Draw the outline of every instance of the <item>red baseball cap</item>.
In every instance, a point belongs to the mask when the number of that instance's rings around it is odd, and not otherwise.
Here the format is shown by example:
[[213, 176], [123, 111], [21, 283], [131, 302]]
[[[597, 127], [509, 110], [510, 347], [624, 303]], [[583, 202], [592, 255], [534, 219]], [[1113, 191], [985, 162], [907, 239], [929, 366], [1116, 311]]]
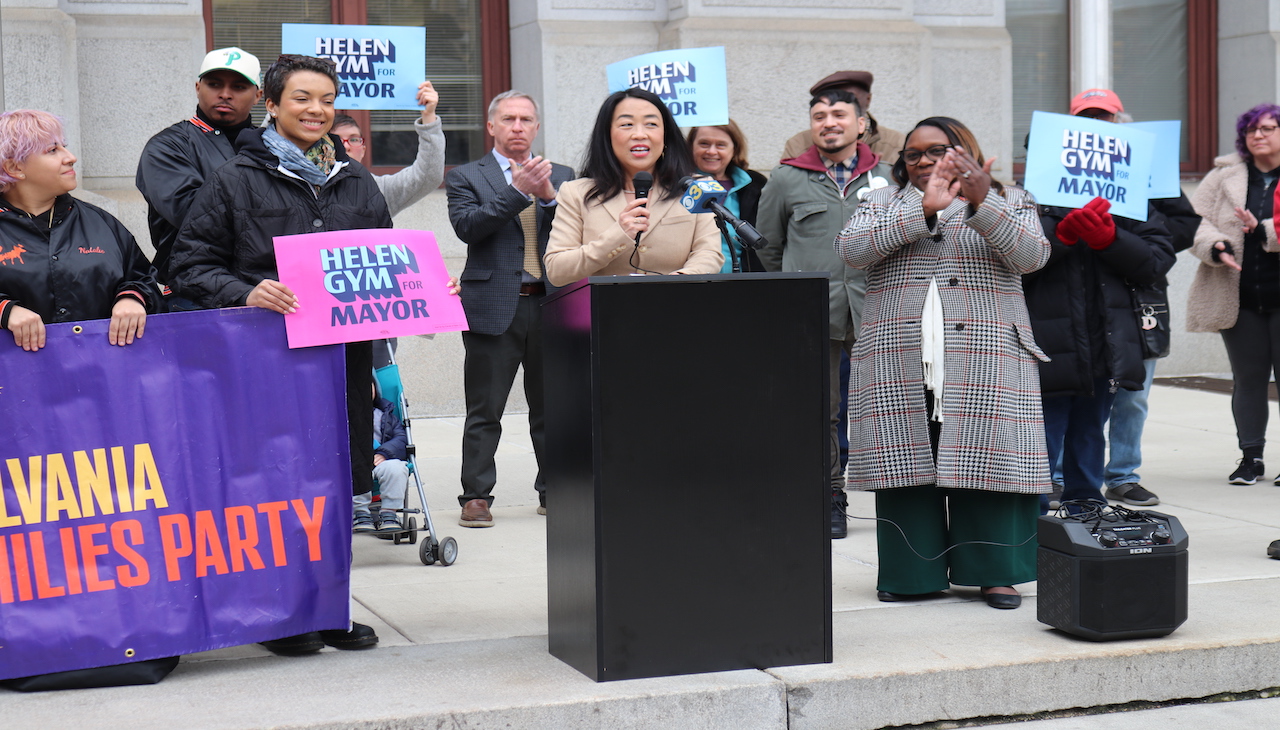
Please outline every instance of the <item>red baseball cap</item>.
[[1119, 97], [1112, 91], [1108, 89], [1095, 89], [1086, 90], [1075, 96], [1070, 103], [1070, 115], [1077, 115], [1084, 110], [1094, 108], [1101, 109], [1117, 115], [1125, 110]]

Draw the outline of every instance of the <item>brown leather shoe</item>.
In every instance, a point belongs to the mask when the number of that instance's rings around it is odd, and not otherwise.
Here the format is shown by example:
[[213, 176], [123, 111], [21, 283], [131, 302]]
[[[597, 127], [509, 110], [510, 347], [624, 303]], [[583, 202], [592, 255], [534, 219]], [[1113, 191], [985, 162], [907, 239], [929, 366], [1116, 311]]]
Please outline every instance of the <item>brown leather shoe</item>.
[[463, 505], [459, 526], [474, 528], [490, 527], [494, 524], [487, 500], [483, 499], [474, 499]]

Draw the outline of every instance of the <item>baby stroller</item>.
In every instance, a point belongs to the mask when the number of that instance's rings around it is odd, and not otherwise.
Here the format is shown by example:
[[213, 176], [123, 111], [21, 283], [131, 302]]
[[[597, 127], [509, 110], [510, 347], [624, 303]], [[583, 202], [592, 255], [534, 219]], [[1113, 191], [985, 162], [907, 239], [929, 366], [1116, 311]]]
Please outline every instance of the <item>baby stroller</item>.
[[[453, 537], [439, 538], [430, 515], [424, 490], [416, 465], [416, 447], [413, 440], [411, 423], [408, 414], [408, 405], [393, 348], [386, 340], [374, 343], [374, 347], [385, 347], [390, 364], [373, 370], [381, 395], [395, 406], [396, 414], [402, 422], [407, 436], [407, 462], [412, 481], [416, 486], [421, 509], [411, 508], [407, 496], [403, 508], [395, 511], [400, 513], [400, 522], [406, 529], [389, 536], [396, 545], [406, 542], [411, 545], [418, 542], [418, 532], [425, 533], [419, 546], [419, 558], [424, 565], [431, 565], [438, 562], [445, 567], [454, 563], [458, 554], [458, 545]], [[422, 514], [423, 526], [418, 529], [416, 516]], [[386, 539], [388, 535], [371, 533]]]

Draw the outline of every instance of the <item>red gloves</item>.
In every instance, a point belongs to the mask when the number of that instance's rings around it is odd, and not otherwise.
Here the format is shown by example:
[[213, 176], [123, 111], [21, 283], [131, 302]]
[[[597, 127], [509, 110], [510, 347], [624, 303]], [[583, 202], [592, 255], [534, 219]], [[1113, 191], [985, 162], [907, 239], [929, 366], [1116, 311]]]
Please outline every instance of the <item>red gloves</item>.
[[1082, 208], [1070, 211], [1056, 226], [1056, 235], [1065, 245], [1073, 245], [1082, 239], [1094, 250], [1103, 250], [1115, 241], [1115, 223], [1109, 213], [1110, 205], [1109, 201], [1101, 197], [1096, 197]]

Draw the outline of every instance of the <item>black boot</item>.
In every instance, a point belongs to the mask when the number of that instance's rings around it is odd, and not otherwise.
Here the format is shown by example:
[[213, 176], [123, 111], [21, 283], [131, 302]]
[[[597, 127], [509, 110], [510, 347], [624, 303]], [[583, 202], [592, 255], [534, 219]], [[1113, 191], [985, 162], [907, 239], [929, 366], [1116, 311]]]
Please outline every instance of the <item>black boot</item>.
[[847, 524], [847, 496], [843, 490], [833, 490], [831, 500], [831, 539], [842, 539], [846, 537], [848, 533]]

